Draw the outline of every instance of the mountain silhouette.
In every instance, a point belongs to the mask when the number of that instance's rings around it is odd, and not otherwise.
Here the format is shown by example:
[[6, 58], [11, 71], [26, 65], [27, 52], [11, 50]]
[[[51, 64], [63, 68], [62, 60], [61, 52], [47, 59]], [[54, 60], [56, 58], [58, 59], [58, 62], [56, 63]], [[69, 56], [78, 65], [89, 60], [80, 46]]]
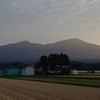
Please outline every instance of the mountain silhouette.
[[66, 54], [68, 55], [70, 60], [73, 60], [85, 62], [100, 62], [100, 46], [98, 45], [93, 44], [89, 43], [86, 42], [76, 38], [72, 38], [74, 39], [71, 39], [60, 41], [53, 43], [44, 45], [35, 43], [31, 43], [27, 41], [24, 41], [16, 43], [6, 45], [2, 46], [0, 46], [0, 63], [5, 63], [18, 61], [26, 63], [33, 63], [37, 62], [42, 55], [47, 55], [47, 56], [52, 53], [52, 54], [56, 53], [60, 54], [61, 52]]

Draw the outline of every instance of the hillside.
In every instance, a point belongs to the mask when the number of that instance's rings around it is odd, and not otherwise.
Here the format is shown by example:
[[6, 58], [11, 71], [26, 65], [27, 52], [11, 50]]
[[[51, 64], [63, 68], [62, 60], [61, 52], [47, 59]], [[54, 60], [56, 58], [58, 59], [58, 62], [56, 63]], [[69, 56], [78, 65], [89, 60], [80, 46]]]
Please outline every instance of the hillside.
[[43, 45], [41, 44], [31, 43], [27, 41], [17, 42], [19, 43], [10, 44], [2, 46], [0, 46], [0, 63], [11, 62], [16, 61], [28, 63], [37, 62], [42, 55], [49, 55], [51, 53], [62, 53], [60, 52], [67, 54], [69, 56], [70, 60], [73, 60], [85, 62], [99, 62], [100, 60], [100, 46], [88, 43], [78, 39], [67, 39], [69, 40], [65, 40], [50, 44]]

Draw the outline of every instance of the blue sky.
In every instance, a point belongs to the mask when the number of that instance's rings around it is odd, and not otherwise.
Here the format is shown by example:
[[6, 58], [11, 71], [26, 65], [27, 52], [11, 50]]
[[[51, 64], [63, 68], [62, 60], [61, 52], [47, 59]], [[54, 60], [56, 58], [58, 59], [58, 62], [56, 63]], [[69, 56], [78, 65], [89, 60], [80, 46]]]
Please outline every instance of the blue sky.
[[0, 45], [4, 45], [6, 44], [13, 43], [21, 41], [27, 40], [32, 43], [39, 43], [44, 44], [56, 42], [62, 40], [66, 40], [70, 38], [78, 38], [88, 42], [100, 45], [100, 0], [0, 0]]

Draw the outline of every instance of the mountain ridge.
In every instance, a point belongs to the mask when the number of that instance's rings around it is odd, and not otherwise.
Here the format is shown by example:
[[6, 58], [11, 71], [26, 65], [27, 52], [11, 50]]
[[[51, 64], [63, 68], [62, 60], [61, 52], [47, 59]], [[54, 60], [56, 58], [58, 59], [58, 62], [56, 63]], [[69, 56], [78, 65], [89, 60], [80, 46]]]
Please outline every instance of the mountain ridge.
[[100, 46], [98, 45], [97, 45], [90, 43], [84, 41], [76, 38], [71, 38], [73, 39], [64, 40], [53, 43], [48, 44], [44, 45], [36, 43], [31, 43], [27, 41], [22, 41], [17, 43], [7, 44], [9, 45], [0, 46], [0, 63], [9, 62], [17, 61], [26, 62], [37, 62], [42, 55], [47, 55], [47, 56], [52, 53], [52, 54], [55, 53], [62, 53], [60, 52], [67, 54], [69, 56], [70, 60], [73, 60], [85, 62], [89, 62], [92, 61], [90, 62], [96, 61], [100, 62]]

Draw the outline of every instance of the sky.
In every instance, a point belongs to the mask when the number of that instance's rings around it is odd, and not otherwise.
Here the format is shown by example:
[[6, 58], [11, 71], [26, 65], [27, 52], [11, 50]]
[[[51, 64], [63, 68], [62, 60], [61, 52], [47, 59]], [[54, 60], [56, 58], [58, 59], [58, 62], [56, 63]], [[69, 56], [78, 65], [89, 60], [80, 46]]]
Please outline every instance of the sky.
[[39, 43], [43, 44], [52, 43], [63, 40], [66, 40], [72, 38], [77, 38], [85, 41], [91, 43], [95, 44], [100, 45], [100, 0], [0, 0], [0, 45], [6, 45], [4, 44], [14, 43], [27, 40], [28, 41], [32, 43]]

